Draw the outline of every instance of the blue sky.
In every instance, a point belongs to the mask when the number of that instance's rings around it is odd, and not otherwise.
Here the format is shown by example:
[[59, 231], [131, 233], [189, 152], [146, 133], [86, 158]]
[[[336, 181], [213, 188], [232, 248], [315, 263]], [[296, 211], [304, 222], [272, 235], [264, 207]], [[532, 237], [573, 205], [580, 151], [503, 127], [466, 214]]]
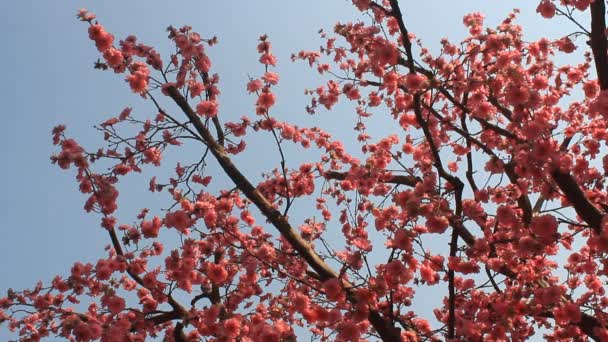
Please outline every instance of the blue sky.
[[[66, 274], [74, 261], [94, 261], [105, 255], [103, 248], [108, 242], [105, 232], [99, 228], [97, 216], [86, 214], [82, 208], [84, 197], [78, 193], [73, 171], [66, 172], [51, 164], [49, 158], [54, 150], [49, 131], [60, 122], [68, 125], [68, 133], [87, 147], [101, 147], [101, 139], [92, 126], [130, 106], [141, 115], [151, 115], [152, 108], [130, 92], [122, 77], [92, 69], [98, 54], [86, 32], [86, 25], [76, 20], [75, 11], [83, 6], [96, 13], [101, 23], [119, 39], [133, 33], [143, 42], [165, 52], [169, 46], [165, 30], [168, 25], [180, 26], [187, 23], [204, 36], [218, 36], [220, 44], [211, 50], [215, 71], [220, 74], [222, 112], [235, 118], [252, 113], [254, 99], [246, 95], [244, 88], [249, 76], [262, 74], [255, 47], [260, 34], [269, 34], [279, 61], [278, 71], [281, 75], [276, 112], [284, 119], [311, 126], [318, 125], [353, 145], [352, 127], [354, 118], [346, 105], [312, 118], [303, 111], [308, 99], [302, 92], [322, 82], [305, 63], [292, 63], [288, 56], [302, 49], [316, 49], [321, 43], [317, 33], [321, 27], [330, 32], [336, 21], [355, 20], [360, 17], [347, 0], [267, 1], [175, 1], [171, 7], [164, 1], [4, 1], [0, 2], [0, 30], [3, 34], [3, 52], [0, 57], [3, 68], [3, 84], [0, 96], [4, 129], [0, 137], [2, 152], [0, 207], [2, 237], [0, 245], [0, 290], [3, 294], [9, 287], [19, 289], [35, 285], [37, 280], [50, 280], [55, 274]], [[430, 1], [401, 1], [409, 29], [423, 39], [428, 47], [436, 47], [439, 40], [446, 36], [458, 41], [465, 33], [461, 19], [465, 13], [480, 11], [486, 14], [488, 25], [495, 25], [514, 7], [523, 9], [520, 19], [530, 39], [543, 35], [557, 37], [571, 30], [570, 24], [557, 20], [547, 22], [534, 12], [537, 1], [434, 0]], [[140, 208], [161, 206], [161, 198], [151, 196], [144, 189], [149, 176], [128, 177], [122, 187], [119, 218], [129, 224]], [[267, 170], [276, 166], [276, 157], [252, 150], [239, 160], [245, 169], [262, 162]], [[0, 341], [7, 338], [6, 331], [0, 328]], [[430, 308], [418, 307], [421, 311], [430, 312]], [[292, 165], [299, 159], [292, 154]]]

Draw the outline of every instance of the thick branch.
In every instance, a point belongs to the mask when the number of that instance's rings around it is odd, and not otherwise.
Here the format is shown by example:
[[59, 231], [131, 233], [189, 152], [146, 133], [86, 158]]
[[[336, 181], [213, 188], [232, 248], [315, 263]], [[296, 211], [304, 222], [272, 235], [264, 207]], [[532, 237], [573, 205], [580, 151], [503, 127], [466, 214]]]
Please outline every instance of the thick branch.
[[160, 325], [173, 320], [182, 318], [177, 312], [173, 311], [169, 312], [162, 313], [148, 318], [145, 320], [152, 323], [155, 325]]
[[[320, 276], [321, 280], [327, 280], [333, 278], [338, 278], [338, 274], [326, 264], [314, 250], [291, 226], [285, 217], [277, 210], [272, 205], [251, 183], [234, 164], [222, 146], [217, 143], [209, 131], [176, 87], [172, 86], [167, 89], [169, 95], [182, 110], [204, 140], [206, 144], [224, 171], [241, 191], [262, 213], [301, 256], [314, 271]], [[394, 327], [391, 322], [387, 321], [375, 310], [370, 310], [368, 317], [370, 322], [383, 341], [400, 341], [400, 334], [399, 329]], [[353, 285], [343, 280], [343, 286], [347, 292], [352, 293]]]
[[[586, 197], [572, 176], [556, 170], [551, 175], [574, 207], [578, 215], [584, 219], [598, 233], [601, 229], [602, 214]], [[604, 33], [605, 27], [605, 9], [604, 0], [597, 0], [592, 3], [592, 44], [598, 76], [602, 89], [608, 89], [608, 63], [606, 38]], [[435, 166], [441, 176], [458, 187], [464, 185], [458, 178], [446, 173], [441, 164], [441, 161], [437, 159], [438, 155], [436, 148], [422, 117], [420, 95], [414, 94], [414, 110], [417, 118], [424, 132], [427, 141], [435, 158]], [[391, 13], [397, 21], [401, 34], [401, 41], [405, 49], [407, 57], [405, 64], [410, 73], [416, 73], [417, 69], [414, 63], [411, 44], [397, 0], [390, 0], [391, 8]], [[594, 330], [603, 326], [598, 319], [587, 314], [583, 314], [578, 326], [593, 340], [599, 339]], [[502, 106], [495, 97], [490, 96], [489, 101], [498, 108], [507, 119], [512, 120], [512, 114], [510, 110]], [[511, 278], [518, 278], [511, 270], [504, 268], [499, 271]], [[530, 220], [531, 207], [529, 200], [523, 207], [527, 212], [526, 219]], [[460, 103], [450, 96], [446, 96], [454, 104]], [[511, 133], [501, 129], [504, 136], [512, 135]], [[488, 128], [495, 130], [498, 126], [490, 127], [486, 124]], [[443, 94], [452, 95], [444, 89]], [[464, 105], [458, 107], [464, 110]], [[543, 281], [538, 285], [543, 286]], [[553, 317], [549, 311], [548, 315]], [[467, 245], [471, 246], [468, 240]]]
[[555, 169], [551, 174], [557, 185], [562, 191], [570, 203], [574, 207], [576, 212], [597, 234], [601, 233], [601, 223], [603, 215], [587, 198], [584, 193], [576, 182], [572, 175], [562, 172], [558, 169]]
[[178, 322], [175, 327], [173, 335], [175, 342], [186, 342], [189, 340], [188, 339], [183, 330], [184, 326], [181, 322]]
[[596, 0], [591, 3], [591, 32], [590, 43], [592, 50], [598, 78], [601, 90], [605, 90], [608, 89], [608, 46], [605, 33], [606, 25], [605, 17], [606, 11], [604, 0]]
[[[448, 293], [449, 291], [448, 304], [449, 313], [448, 320], [448, 338], [451, 339], [455, 338], [455, 324], [456, 320], [455, 313], [455, 287], [454, 280], [455, 274], [454, 270], [450, 268], [448, 271]], [[455, 228], [452, 233], [452, 236], [450, 244], [450, 257], [456, 257], [456, 254], [458, 246], [458, 234]]]
[[187, 102], [187, 101], [174, 86], [168, 88], [169, 95], [184, 112], [199, 133], [222, 168], [239, 189], [243, 192], [247, 198], [253, 202], [264, 215], [280, 232], [286, 239], [301, 255], [314, 270], [324, 279], [336, 277], [337, 275], [312, 249], [308, 243], [295, 232], [285, 218], [272, 205], [251, 183], [238, 169], [234, 164], [222, 146], [217, 143], [203, 123]]
[[[414, 187], [417, 183], [422, 182], [420, 178], [414, 176], [398, 175], [393, 175], [387, 179], [380, 180], [380, 182], [384, 183], [405, 185], [407, 186]], [[346, 172], [331, 171], [327, 171], [322, 175], [327, 179], [340, 180], [344, 180], [347, 176]]]

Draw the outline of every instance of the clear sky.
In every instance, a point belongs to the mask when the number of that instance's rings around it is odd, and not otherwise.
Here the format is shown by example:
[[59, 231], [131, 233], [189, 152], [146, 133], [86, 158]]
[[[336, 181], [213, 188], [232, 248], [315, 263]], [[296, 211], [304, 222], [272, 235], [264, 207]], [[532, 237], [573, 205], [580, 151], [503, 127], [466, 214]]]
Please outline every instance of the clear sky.
[[[141, 115], [151, 114], [152, 108], [130, 92], [122, 77], [92, 69], [98, 53], [87, 36], [86, 25], [76, 20], [75, 11], [83, 6], [94, 12], [102, 24], [119, 39], [134, 33], [145, 43], [166, 52], [169, 46], [165, 29], [169, 25], [179, 26], [188, 24], [204, 36], [218, 35], [220, 44], [211, 50], [215, 71], [220, 74], [222, 113], [236, 117], [252, 113], [254, 99], [246, 95], [244, 87], [249, 75], [258, 75], [262, 72], [255, 49], [259, 34], [269, 34], [279, 61], [278, 112], [283, 119], [310, 126], [319, 125], [338, 136], [352, 142], [353, 117], [346, 107], [312, 118], [303, 111], [308, 100], [302, 90], [321, 84], [320, 79], [303, 63], [292, 63], [288, 57], [301, 49], [316, 49], [321, 42], [316, 31], [321, 28], [331, 31], [335, 21], [357, 20], [360, 16], [347, 0], [181, 1], [119, 1], [70, 1], [0, 1], [0, 31], [3, 37], [3, 50], [0, 56], [3, 74], [0, 96], [3, 132], [0, 136], [2, 151], [0, 210], [2, 237], [0, 241], [0, 290], [3, 294], [9, 287], [17, 289], [33, 286], [37, 280], [49, 281], [56, 274], [66, 274], [74, 261], [94, 261], [105, 255], [103, 248], [108, 242], [106, 233], [98, 227], [98, 216], [86, 214], [82, 208], [84, 198], [77, 190], [73, 171], [66, 172], [51, 164], [49, 158], [54, 150], [49, 131], [60, 122], [68, 125], [68, 133], [87, 147], [101, 147], [101, 140], [92, 126], [130, 106]], [[558, 20], [545, 21], [533, 11], [538, 1], [431, 0], [427, 1], [401, 1], [408, 28], [422, 38], [428, 47], [437, 47], [437, 41], [446, 36], [456, 40], [465, 34], [461, 19], [465, 13], [480, 11], [486, 14], [488, 25], [495, 25], [513, 8], [522, 8], [520, 21], [531, 39], [544, 35], [554, 38], [572, 30], [571, 24]], [[145, 191], [146, 175], [142, 181], [130, 176], [122, 186], [119, 219], [128, 224], [140, 208], [160, 206], [159, 198], [152, 197]], [[239, 161], [246, 168], [255, 163], [266, 162], [265, 170], [276, 166], [276, 157], [251, 151]], [[0, 329], [0, 340], [7, 340], [7, 332]], [[429, 306], [414, 308], [430, 314]], [[298, 159], [294, 154], [289, 161], [295, 166]]]

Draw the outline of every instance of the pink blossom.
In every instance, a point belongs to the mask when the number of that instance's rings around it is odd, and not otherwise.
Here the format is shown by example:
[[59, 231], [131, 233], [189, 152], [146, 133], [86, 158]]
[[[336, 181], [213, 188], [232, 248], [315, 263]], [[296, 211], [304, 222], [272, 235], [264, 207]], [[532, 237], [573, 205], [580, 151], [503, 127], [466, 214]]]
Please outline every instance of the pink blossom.
[[302, 293], [297, 293], [299, 294], [296, 294], [291, 303], [295, 309], [301, 312], [307, 310], [310, 304], [310, 298]]
[[557, 233], [558, 225], [557, 221], [554, 216], [550, 215], [544, 215], [534, 218], [531, 225], [531, 230], [544, 241], [551, 241], [555, 239]]
[[262, 55], [259, 60], [261, 64], [268, 65], [276, 66], [277, 59], [273, 54], [269, 53], [266, 53]]
[[412, 239], [410, 235], [405, 229], [400, 229], [395, 232], [395, 234], [391, 244], [393, 248], [399, 248], [403, 250], [410, 250], [412, 246]]
[[162, 220], [159, 218], [155, 216], [152, 220], [153, 221], [143, 221], [141, 225], [141, 229], [142, 233], [145, 238], [154, 238], [158, 237], [158, 234], [162, 224]]
[[165, 225], [168, 227], [174, 227], [179, 231], [186, 234], [188, 233], [188, 229], [193, 223], [192, 219], [190, 218], [189, 214], [182, 210], [177, 210], [179, 211], [171, 212], [167, 213], [165, 217]]
[[555, 43], [560, 51], [567, 53], [571, 53], [576, 50], [576, 46], [572, 41], [571, 39], [567, 37], [563, 37], [555, 42]]
[[124, 310], [126, 305], [124, 299], [116, 296], [111, 296], [107, 301], [107, 306], [111, 313], [115, 315], [119, 313]]
[[121, 175], [125, 175], [131, 171], [133, 169], [129, 166], [124, 164], [118, 164], [113, 169], [116, 174]]
[[208, 101], [202, 101], [197, 105], [196, 110], [197, 114], [202, 115], [208, 117], [214, 117], [217, 115], [218, 111], [218, 107], [217, 103], [218, 102], [206, 100]]
[[110, 278], [111, 274], [115, 271], [112, 268], [110, 263], [106, 260], [100, 259], [102, 260], [99, 260], [96, 266], [95, 271], [98, 279], [102, 280], [106, 280]]
[[432, 268], [425, 264], [423, 264], [420, 269], [420, 273], [421, 277], [427, 284], [432, 285], [438, 282], [439, 280], [439, 275]]
[[257, 51], [262, 54], [271, 52], [270, 51], [272, 46], [271, 42], [266, 39], [269, 37], [265, 36], [261, 36], [260, 39], [261, 42], [257, 45]]
[[148, 83], [148, 76], [146, 73], [140, 72], [134, 72], [136, 73], [131, 74], [126, 77], [126, 79], [134, 93], [144, 93], [147, 91]]
[[159, 166], [162, 157], [162, 153], [158, 148], [154, 147], [150, 147], [143, 152], [144, 157], [144, 162], [149, 163], [151, 163], [156, 166]]
[[429, 217], [427, 217], [426, 226], [429, 232], [432, 233], [442, 233], [446, 230], [449, 225], [449, 221], [446, 217], [442, 216], [437, 216], [433, 215]]
[[189, 85], [190, 97], [193, 98], [200, 96], [205, 89], [204, 83], [192, 81], [194, 82], [189, 82]]
[[103, 54], [103, 56], [106, 61], [110, 67], [116, 69], [120, 67], [123, 63], [123, 58], [124, 58], [121, 51], [114, 48], [110, 48], [106, 50], [105, 50]]
[[225, 282], [228, 276], [228, 272], [227, 271], [222, 265], [213, 263], [209, 263], [207, 266], [207, 275], [212, 282], [216, 284], [221, 284]]
[[259, 79], [253, 79], [247, 83], [247, 90], [250, 94], [251, 93], [261, 90], [259, 89], [262, 89], [263, 85], [262, 81]]
[[426, 77], [420, 74], [416, 74], [410, 73], [405, 78], [405, 84], [408, 89], [412, 92], [415, 92], [423, 89], [426, 85], [427, 80]]
[[509, 103], [510, 104], [514, 106], [517, 105], [521, 105], [525, 104], [528, 100], [530, 96], [529, 92], [527, 88], [523, 86], [513, 86], [509, 88], [508, 88], [506, 96]]
[[236, 318], [231, 318], [227, 320], [225, 320], [223, 325], [226, 336], [230, 337], [231, 338], [235, 338], [240, 334], [241, 328], [241, 322]]
[[397, 62], [399, 55], [399, 51], [396, 46], [392, 43], [386, 43], [376, 50], [375, 56], [379, 64], [384, 67], [386, 65], [393, 65], [397, 64]]
[[594, 0], [574, 0], [573, 3], [576, 8], [580, 11], [585, 11]]
[[95, 14], [90, 12], [86, 9], [84, 8], [82, 8], [77, 11], [77, 16], [81, 21], [85, 21], [90, 22], [96, 18], [96, 16]]
[[274, 85], [278, 84], [279, 79], [279, 75], [277, 73], [271, 72], [266, 72], [262, 77], [262, 78], [266, 83]]
[[589, 99], [595, 98], [599, 92], [599, 86], [596, 79], [592, 81], [588, 81], [583, 84], [583, 88], [585, 95], [585, 97]]
[[257, 100], [256, 105], [263, 109], [267, 110], [275, 104], [276, 98], [274, 94], [268, 90], [264, 90], [260, 95]]
[[103, 52], [110, 48], [113, 44], [114, 39], [113, 35], [105, 31], [105, 29], [99, 24], [95, 24], [90, 26], [88, 31], [89, 33], [89, 38], [95, 41], [97, 49], [101, 52]]
[[556, 320], [559, 324], [565, 325], [570, 324], [574, 324], [578, 323], [581, 319], [581, 312], [579, 308], [576, 304], [572, 303], [568, 303], [564, 305], [556, 307], [553, 311], [554, 316]]
[[601, 115], [606, 116], [608, 115], [608, 90], [603, 90], [601, 91], [600, 91], [598, 96], [591, 102], [590, 106], [590, 110], [592, 113]]
[[343, 294], [341, 283], [340, 279], [336, 278], [331, 278], [323, 283], [323, 288], [328, 299], [331, 300], [336, 301], [340, 299]]
[[349, 84], [345, 84], [342, 91], [346, 95], [349, 100], [356, 100], [360, 99], [361, 95], [360, 97], [359, 89], [351, 83], [347, 83]]

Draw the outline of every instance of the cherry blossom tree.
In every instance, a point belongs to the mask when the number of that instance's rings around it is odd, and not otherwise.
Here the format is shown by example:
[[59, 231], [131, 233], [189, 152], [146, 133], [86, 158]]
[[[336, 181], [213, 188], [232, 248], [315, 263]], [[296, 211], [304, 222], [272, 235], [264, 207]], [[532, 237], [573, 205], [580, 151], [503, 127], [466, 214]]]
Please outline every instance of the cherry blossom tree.
[[[56, 336], [76, 341], [140, 341], [157, 337], [167, 341], [293, 341], [302, 333], [320, 340], [451, 341], [520, 341], [539, 333], [548, 340], [608, 341], [608, 298], [604, 289], [608, 274], [608, 194], [605, 188], [608, 160], [600, 151], [608, 139], [608, 54], [604, 0], [541, 0], [536, 11], [545, 18], [559, 17], [573, 26], [572, 35], [526, 42], [515, 10], [495, 28], [485, 27], [483, 14], [473, 12], [462, 19], [470, 35], [461, 42], [440, 41], [439, 54], [432, 54], [409, 30], [398, 0], [352, 0], [362, 16], [359, 21], [337, 24], [331, 33], [320, 31], [324, 44], [318, 51], [304, 50], [292, 56], [326, 78], [327, 82], [310, 91], [309, 115], [325, 115], [340, 101], [352, 102], [360, 151], [348, 151], [345, 145], [320, 127], [301, 127], [277, 119], [273, 112], [280, 76], [272, 70], [278, 62], [269, 37], [261, 35], [258, 46], [260, 69], [244, 85], [244, 99], [253, 99], [252, 115], [238, 118], [222, 112], [220, 75], [215, 74], [209, 52], [218, 40], [199, 35], [190, 26], [166, 29], [174, 52], [166, 59], [132, 35], [118, 40], [87, 9], [77, 12], [101, 56], [94, 67], [121, 75], [134, 95], [143, 97], [157, 114], [143, 117], [129, 107], [98, 125], [107, 145], [86, 150], [59, 125], [51, 133], [58, 150], [51, 160], [61, 168], [75, 170], [79, 189], [86, 197], [85, 210], [97, 214], [110, 239], [105, 254], [95, 263], [74, 263], [68, 274], [0, 298], [0, 322], [26, 342]], [[151, 178], [148, 191], [169, 196], [170, 206], [160, 213], [143, 208], [132, 223], [121, 223], [117, 217], [120, 178], [162, 165], [167, 154], [179, 154], [180, 160], [169, 179]], [[273, 140], [279, 160], [261, 177], [244, 173], [237, 155], [257, 152], [247, 141], [264, 134]], [[442, 299], [431, 317], [422, 317], [412, 305], [420, 287], [436, 288]], [[285, 146], [314, 151], [315, 159], [289, 165]], [[579, 64], [558, 65], [557, 56], [581, 51]], [[384, 120], [384, 135], [373, 137], [367, 128], [371, 119]], [[308, 213], [303, 221], [293, 217], [294, 206]], [[438, 252], [426, 247], [432, 239], [446, 247]], [[232, 182], [229, 187], [215, 186], [223, 176]], [[579, 16], [590, 16], [590, 26], [578, 20]], [[369, 257], [376, 250], [383, 259]]]

